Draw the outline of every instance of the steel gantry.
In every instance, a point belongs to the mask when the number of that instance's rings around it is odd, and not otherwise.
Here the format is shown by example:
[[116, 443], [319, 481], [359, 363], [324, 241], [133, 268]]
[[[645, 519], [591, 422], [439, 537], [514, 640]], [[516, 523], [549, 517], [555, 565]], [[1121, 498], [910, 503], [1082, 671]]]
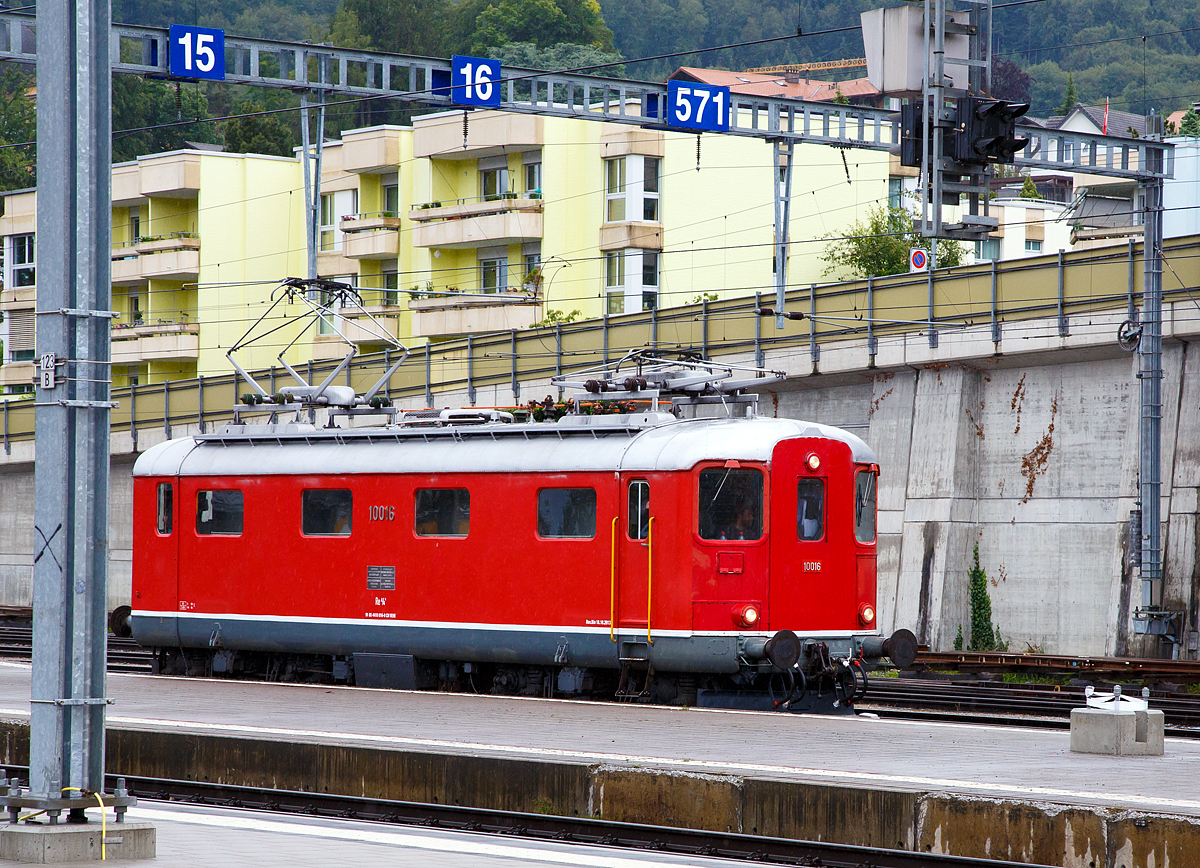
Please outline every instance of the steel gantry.
[[[106, 595], [108, 371], [110, 110], [106, 82], [111, 71], [169, 79], [169, 29], [110, 24], [106, 4], [46, 0], [33, 15], [0, 12], [0, 60], [36, 65], [35, 30], [44, 27], [39, 83], [39, 193], [51, 207], [39, 208], [38, 350], [49, 358], [48, 376], [37, 389], [39, 454], [35, 517], [39, 540], [34, 592], [38, 642], [34, 673], [33, 787], [44, 801], [62, 795], [62, 787], [101, 788], [103, 761], [103, 611]], [[1160, 439], [1162, 183], [1173, 174], [1173, 148], [1155, 136], [1129, 140], [1021, 125], [1020, 132], [1030, 143], [1014, 160], [1018, 168], [1067, 171], [1133, 179], [1141, 185], [1145, 207], [1145, 275], [1141, 341], [1144, 402], [1141, 467], [1143, 604], [1138, 612], [1147, 632], [1167, 633], [1161, 605], [1162, 574], [1158, 516]], [[386, 98], [435, 109], [453, 109], [450, 61], [320, 45], [224, 36], [224, 82], [299, 92], [304, 106], [304, 157], [310, 277], [315, 270], [324, 109], [332, 99]], [[881, 151], [900, 148], [899, 120], [884, 109], [731, 93], [728, 134], [771, 142], [775, 155], [777, 328], [783, 328], [788, 246], [787, 230], [795, 144], [816, 144]], [[499, 111], [627, 124], [668, 131], [667, 85], [567, 72], [503, 69]], [[59, 361], [67, 379], [55, 381]]]

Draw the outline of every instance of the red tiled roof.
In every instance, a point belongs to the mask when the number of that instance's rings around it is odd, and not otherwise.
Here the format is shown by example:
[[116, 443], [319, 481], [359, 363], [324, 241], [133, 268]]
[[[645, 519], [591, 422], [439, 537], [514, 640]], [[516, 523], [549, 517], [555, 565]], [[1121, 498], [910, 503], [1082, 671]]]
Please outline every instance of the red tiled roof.
[[718, 86], [728, 86], [732, 92], [756, 96], [779, 96], [793, 99], [817, 101], [829, 101], [835, 98], [838, 90], [848, 99], [859, 98], [873, 98], [879, 96], [879, 91], [871, 85], [866, 78], [855, 79], [839, 82], [831, 82], [813, 79], [788, 82], [782, 74], [766, 74], [683, 67], [669, 77], [674, 80], [688, 80]]

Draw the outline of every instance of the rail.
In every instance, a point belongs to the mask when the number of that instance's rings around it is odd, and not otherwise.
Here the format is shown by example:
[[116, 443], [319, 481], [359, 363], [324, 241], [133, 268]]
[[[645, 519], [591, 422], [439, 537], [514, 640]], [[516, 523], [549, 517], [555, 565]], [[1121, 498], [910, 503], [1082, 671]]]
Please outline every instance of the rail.
[[[266, 811], [289, 815], [362, 821], [513, 837], [559, 844], [592, 845], [678, 855], [715, 857], [765, 864], [818, 865], [837, 868], [1048, 868], [1042, 865], [874, 847], [632, 823], [593, 818], [519, 812], [455, 805], [435, 804], [217, 783], [107, 774], [105, 788], [112, 792], [121, 785], [141, 802], [160, 801]], [[10, 764], [2, 766], [5, 775], [28, 779], [28, 767]]]
[[[523, 403], [522, 384], [620, 359], [631, 348], [649, 347], [663, 352], [698, 351], [707, 355], [763, 358], [767, 352], [806, 351], [813, 362], [819, 362], [822, 345], [854, 338], [866, 338], [864, 364], [872, 363], [883, 344], [915, 333], [928, 335], [930, 343], [968, 327], [990, 326], [991, 340], [1002, 341], [1006, 328], [1024, 321], [1054, 318], [1058, 337], [1070, 336], [1073, 320], [1099, 314], [1136, 315], [1142, 280], [1140, 243], [1116, 247], [935, 271], [932, 277], [922, 274], [813, 285], [788, 291], [788, 310], [804, 312], [805, 318], [779, 333], [761, 326], [762, 294], [583, 321], [453, 339], [419, 349], [385, 386], [386, 398], [433, 405], [437, 394], [450, 392], [474, 395], [479, 387], [511, 387], [514, 404]], [[239, 379], [232, 373], [115, 389], [112, 431], [130, 433], [136, 450], [140, 432], [159, 428], [168, 438], [175, 426], [195, 426], [202, 432], [230, 420], [240, 396]], [[1200, 294], [1200, 235], [1170, 240], [1163, 251], [1168, 266], [1164, 299], [1192, 304]], [[33, 400], [12, 396], [1, 403], [3, 452], [11, 455], [13, 443], [33, 438]], [[395, 352], [361, 354], [345, 372], [346, 384], [364, 391], [394, 362]], [[254, 371], [260, 383], [292, 382], [281, 368]], [[308, 382], [335, 369], [337, 361], [308, 361]], [[712, 324], [720, 324], [721, 342], [712, 340]]]
[[1131, 678], [1156, 678], [1191, 683], [1200, 683], [1200, 662], [1181, 660], [1123, 657], [1076, 657], [1027, 653], [955, 651], [945, 652], [922, 651], [918, 653], [913, 669], [952, 670], [963, 672], [1017, 672], [1053, 675], [1078, 675], [1103, 676], [1110, 679]]

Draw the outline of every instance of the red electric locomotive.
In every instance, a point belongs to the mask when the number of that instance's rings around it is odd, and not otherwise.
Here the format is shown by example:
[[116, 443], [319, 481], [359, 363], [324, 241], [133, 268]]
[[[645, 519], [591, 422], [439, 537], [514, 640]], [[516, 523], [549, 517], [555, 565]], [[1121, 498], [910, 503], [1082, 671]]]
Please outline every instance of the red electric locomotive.
[[[735, 707], [846, 708], [866, 689], [865, 671], [883, 655], [907, 666], [916, 651], [912, 633], [901, 631], [885, 642], [876, 630], [876, 458], [859, 437], [826, 425], [753, 416], [753, 388], [769, 380], [736, 378], [736, 368], [695, 361], [668, 364], [639, 358], [575, 383], [587, 392], [572, 404], [576, 412], [620, 400], [627, 412], [603, 415], [575, 412], [522, 422], [499, 410], [410, 414], [376, 427], [338, 427], [361, 400], [344, 387], [292, 389], [292, 407], [328, 407], [330, 423], [230, 424], [217, 433], [174, 440], [148, 450], [135, 464], [132, 636], [157, 650], [157, 671], [184, 674], [223, 673], [288, 680], [317, 678], [375, 686], [428, 687], [542, 695], [612, 695]], [[724, 405], [723, 416], [682, 418], [685, 407]]]

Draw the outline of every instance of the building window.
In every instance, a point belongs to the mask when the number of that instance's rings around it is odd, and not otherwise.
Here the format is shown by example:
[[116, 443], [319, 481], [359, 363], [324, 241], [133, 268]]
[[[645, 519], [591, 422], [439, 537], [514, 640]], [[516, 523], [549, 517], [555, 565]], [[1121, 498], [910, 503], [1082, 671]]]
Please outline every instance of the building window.
[[36, 282], [36, 264], [35, 235], [31, 233], [10, 236], [10, 252], [8, 257], [10, 270], [9, 278], [6, 282], [6, 286], [17, 287], [34, 286]]
[[139, 325], [143, 323], [144, 319], [141, 307], [140, 294], [129, 294], [129, 313], [131, 325]]
[[1029, 252], [1042, 252], [1043, 241], [1031, 240], [1025, 240], [1025, 250]]
[[240, 535], [243, 530], [243, 493], [239, 490], [199, 490], [197, 494], [197, 508], [196, 531], [198, 535]]
[[140, 368], [137, 366], [128, 366], [126, 369], [126, 377], [127, 383], [131, 388], [140, 385]]
[[644, 170], [643, 193], [643, 220], [657, 223], [660, 219], [660, 166], [661, 162], [660, 158], [644, 157], [643, 162]]
[[987, 238], [976, 241], [976, 259], [979, 261], [995, 261], [1000, 259], [1000, 239], [996, 238]]
[[322, 252], [333, 252], [341, 250], [341, 238], [337, 228], [341, 218], [357, 214], [357, 190], [345, 190], [321, 194], [319, 238], [318, 250]]
[[805, 541], [819, 540], [823, 535], [823, 518], [824, 480], [808, 478], [798, 480], [797, 497], [797, 530], [798, 538]]
[[646, 250], [641, 253], [642, 263], [642, 310], [646, 311], [657, 308], [657, 303], [659, 279], [659, 266], [660, 256], [658, 251]]
[[36, 343], [36, 312], [31, 309], [9, 311], [6, 315], [8, 330], [8, 339], [5, 343], [8, 360], [14, 362], [29, 361], [34, 358]]
[[389, 216], [394, 217], [399, 216], [399, 189], [397, 184], [388, 184], [383, 186], [382, 190], [383, 194], [383, 206], [384, 216]]
[[131, 242], [137, 242], [140, 237], [140, 209], [137, 205], [129, 208], [129, 236]]
[[482, 197], [486, 202], [501, 198], [502, 194], [508, 192], [508, 170], [504, 168], [484, 169], [480, 173], [480, 186]]
[[606, 222], [617, 222], [626, 220], [626, 162], [625, 157], [606, 160]]
[[479, 251], [480, 285], [481, 290], [486, 293], [503, 292], [507, 290], [508, 282], [508, 267], [507, 258], [496, 251], [491, 253]]
[[625, 255], [623, 250], [605, 252], [605, 283], [607, 295], [607, 313], [612, 314], [620, 314], [624, 312]]
[[888, 184], [888, 202], [889, 208], [900, 208], [903, 204], [903, 179], [899, 177], [889, 177]]
[[527, 194], [540, 194], [542, 183], [542, 167], [540, 162], [526, 163], [524, 167], [525, 181], [525, 190]]
[[538, 491], [537, 536], [545, 538], [575, 538], [590, 539], [595, 537], [596, 527], [596, 491], [591, 488], [571, 489], [543, 489]]
[[419, 536], [453, 536], [464, 537], [468, 535], [470, 515], [470, 495], [468, 489], [418, 489], [415, 496], [415, 533]]
[[353, 500], [351, 490], [306, 490], [302, 492], [302, 534], [307, 535], [347, 536], [351, 534], [352, 519], [352, 504]]
[[399, 306], [398, 273], [395, 271], [387, 271], [382, 273], [383, 283], [382, 303], [386, 306]]

